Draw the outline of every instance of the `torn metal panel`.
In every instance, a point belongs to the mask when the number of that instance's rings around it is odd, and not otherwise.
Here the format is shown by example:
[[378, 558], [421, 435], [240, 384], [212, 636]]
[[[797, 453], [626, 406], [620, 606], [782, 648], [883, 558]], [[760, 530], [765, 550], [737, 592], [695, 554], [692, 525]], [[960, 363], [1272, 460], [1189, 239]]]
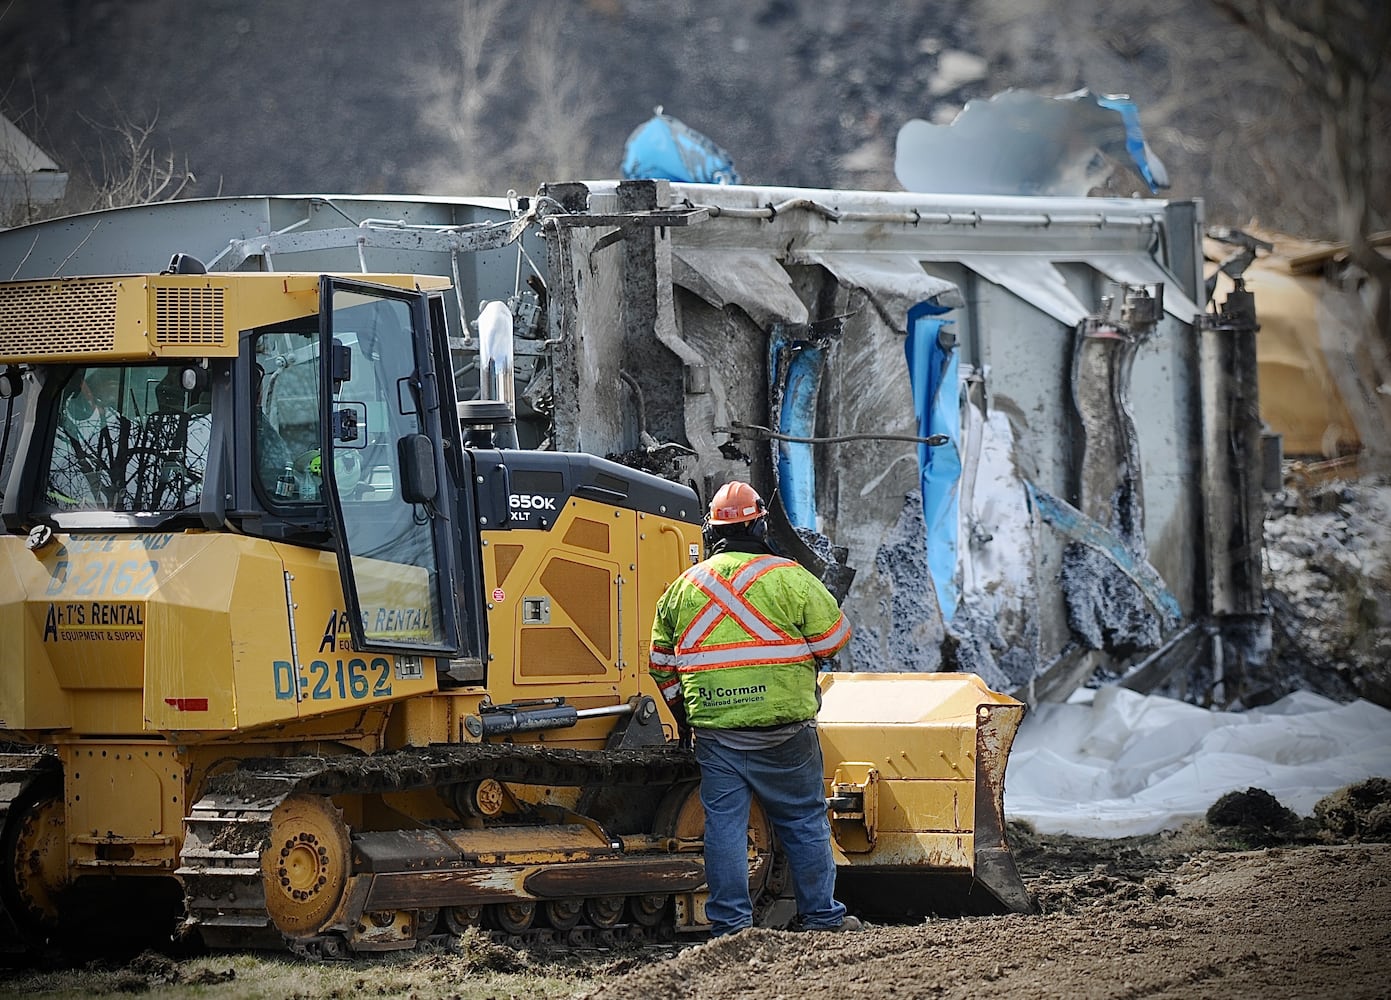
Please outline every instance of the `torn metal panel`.
[[[1136, 353], [1156, 329], [1162, 284], [1153, 296], [1145, 286], [1122, 286], [1120, 304], [1115, 296], [1107, 297], [1098, 313], [1079, 324], [1074, 339], [1071, 382], [1072, 398], [1079, 424], [1076, 489], [1079, 513], [1088, 523], [1082, 527], [1043, 501], [1049, 521], [1075, 540], [1064, 549], [1061, 573], [1071, 629], [1086, 646], [1124, 656], [1157, 647], [1165, 625], [1175, 624], [1177, 603], [1165, 587], [1170, 606], [1161, 611], [1170, 621], [1164, 622], [1146, 606], [1139, 585], [1116, 559], [1123, 554], [1149, 570], [1149, 583], [1161, 577], [1147, 564], [1144, 522], [1145, 503], [1139, 443], [1131, 409], [1131, 383]], [[1115, 544], [1096, 545], [1101, 528], [1110, 533]]]
[[774, 256], [764, 253], [734, 250], [701, 250], [682, 247], [672, 247], [672, 281], [677, 285], [686, 288], [717, 308], [733, 305], [743, 309], [756, 324], [764, 328], [777, 324], [805, 324], [809, 316], [807, 308], [793, 290], [787, 272]]
[[[1233, 563], [1232, 594], [1212, 606], [1230, 616], [1260, 572], [1260, 548], [1226, 543], [1239, 517], [1258, 524], [1260, 503], [1241, 490], [1213, 497], [1198, 469], [1220, 480], [1230, 405], [1250, 402], [1221, 378], [1227, 337], [1211, 330], [1202, 357], [1186, 302], [1166, 273], [1187, 274], [1201, 216], [1196, 206], [1142, 199], [954, 195], [680, 184], [598, 182], [547, 186], [545, 219], [505, 249], [451, 254], [448, 240], [483, 222], [508, 228], [519, 216], [508, 208], [443, 199], [221, 199], [123, 210], [0, 234], [0, 256], [21, 262], [26, 275], [158, 270], [168, 261], [168, 232], [184, 234], [182, 249], [201, 255], [268, 244], [280, 269], [354, 272], [362, 266], [453, 276], [463, 290], [444, 303], [454, 332], [460, 304], [513, 297], [534, 260], [547, 293], [545, 337], [518, 341], [542, 362], [554, 405], [547, 444], [651, 462], [651, 441], [668, 442], [675, 457], [663, 473], [692, 485], [705, 501], [727, 479], [746, 479], [762, 490], [798, 548], [835, 567], [856, 638], [842, 665], [855, 670], [934, 670], [957, 663], [1019, 691], [1060, 663], [1119, 672], [1127, 665], [1115, 649], [1085, 650], [1076, 638], [1059, 572], [1074, 538], [1045, 524], [1029, 504], [1023, 481], [1088, 510], [1107, 530], [1137, 538], [1188, 622], [1206, 611], [1209, 547]], [[1164, 283], [1166, 316], [1127, 362], [1133, 442], [1102, 441], [1120, 428], [1108, 386], [1124, 367], [1100, 355], [1087, 361], [1097, 409], [1085, 420], [1072, 403], [1075, 331], [1116, 277]], [[925, 362], [939, 377], [935, 388], [920, 381], [905, 350], [916, 305], [954, 295], [946, 282], [966, 293], [949, 315], [960, 335], [953, 375], [940, 354]], [[769, 371], [769, 328], [805, 329], [828, 317], [840, 318], [844, 332], [824, 349], [818, 385]], [[725, 431], [737, 421], [806, 431], [794, 436], [855, 439], [789, 449], [791, 473], [776, 470], [775, 450]], [[916, 442], [885, 437], [949, 433], [958, 421], [957, 445], [932, 451], [930, 460], [958, 458], [960, 469], [924, 479]], [[424, 251], [360, 242], [356, 218], [412, 219], [385, 228], [383, 240], [419, 230]], [[1109, 558], [1084, 571], [1128, 587], [1127, 604], [1160, 616]], [[1118, 493], [1121, 463], [1144, 471], [1144, 491]], [[1119, 533], [1112, 515], [1131, 506], [1144, 516]], [[798, 535], [790, 519], [816, 525], [821, 537]], [[1093, 512], [1078, 493], [1083, 481], [1099, 505]], [[265, 253], [240, 266], [270, 265]], [[1211, 381], [1200, 390], [1200, 359]]]
[[1003, 287], [1065, 325], [1074, 326], [1089, 314], [1090, 309], [1079, 300], [1050, 260], [1034, 255], [1012, 254], [1005, 255], [961, 254], [952, 258], [988, 280]]
[[1177, 600], [1151, 565], [1138, 557], [1117, 534], [1089, 518], [1070, 504], [1045, 492], [1030, 482], [1025, 482], [1029, 497], [1044, 519], [1060, 531], [1098, 553], [1115, 566], [1135, 585], [1151, 606], [1163, 616], [1165, 626], [1172, 627], [1181, 619], [1183, 612]]
[[903, 494], [896, 518], [886, 530], [877, 534], [876, 547], [869, 553], [870, 561], [858, 575], [851, 596], [844, 604], [855, 625], [848, 656], [842, 656], [841, 668], [868, 671], [936, 672], [944, 669], [941, 648], [946, 635], [930, 577], [926, 571], [923, 544], [924, 530], [922, 496], [913, 489]]
[[1078, 456], [1078, 494], [1080, 510], [1087, 516], [1111, 527], [1137, 554], [1144, 555], [1144, 505], [1138, 444], [1130, 403], [1131, 376], [1137, 348], [1154, 331], [1154, 301], [1143, 288], [1125, 288], [1124, 316], [1140, 316], [1138, 322], [1118, 321], [1105, 314], [1089, 317], [1078, 326], [1074, 340], [1071, 384], [1073, 401], [1081, 428]]
[[910, 191], [990, 194], [1083, 195], [1104, 183], [1117, 162], [1134, 170], [1153, 192], [1168, 187], [1167, 170], [1145, 141], [1134, 104], [1122, 95], [1093, 95], [1087, 89], [1052, 98], [1019, 90], [1008, 90], [985, 100], [971, 100], [949, 125], [934, 125], [918, 118], [909, 121], [898, 131], [894, 175]]
[[940, 668], [941, 618], [928, 568], [916, 443], [885, 439], [882, 435], [917, 436], [917, 425], [901, 326], [887, 322], [878, 309], [851, 309], [862, 293], [839, 283], [827, 269], [819, 266], [800, 269], [799, 280], [808, 281], [808, 297], [830, 313], [844, 317], [843, 333], [836, 341], [823, 377], [818, 427], [823, 436], [857, 436], [837, 444], [816, 446], [818, 529], [846, 551], [846, 563], [857, 572], [844, 605], [852, 614], [858, 642], [847, 657], [855, 670], [901, 669], [928, 672]]
[[622, 352], [622, 337], [601, 336], [599, 332], [623, 328], [624, 316], [621, 269], [611, 268], [594, 275], [575, 262], [585, 256], [602, 234], [596, 230], [580, 230], [553, 250], [551, 264], [555, 277], [551, 289], [553, 307], [577, 318], [554, 352], [555, 375], [561, 386], [586, 385], [586, 395], [561, 390], [556, 392], [552, 432], [560, 447], [603, 454], [608, 441], [622, 439], [626, 408], [622, 405], [625, 391], [619, 375], [626, 360]]
[[921, 303], [930, 303], [947, 308], [958, 307], [965, 304], [954, 284], [926, 273], [917, 258], [905, 254], [844, 252], [803, 252], [796, 255], [792, 263], [816, 263], [826, 268], [845, 286], [857, 288], [867, 293], [886, 321], [901, 332], [906, 332], [909, 312], [915, 306]]

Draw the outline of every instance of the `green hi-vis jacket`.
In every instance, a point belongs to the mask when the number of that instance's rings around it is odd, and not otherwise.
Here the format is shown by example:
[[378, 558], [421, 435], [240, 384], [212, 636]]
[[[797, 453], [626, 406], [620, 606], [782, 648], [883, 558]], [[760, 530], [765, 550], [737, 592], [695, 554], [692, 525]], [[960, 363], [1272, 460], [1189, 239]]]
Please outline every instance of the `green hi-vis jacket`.
[[649, 669], [669, 704], [683, 699], [689, 724], [698, 728], [726, 729], [770, 726], [812, 719], [817, 713], [816, 659], [831, 657], [850, 640], [850, 628], [834, 599], [819, 580], [793, 560], [765, 554], [724, 551], [686, 570], [659, 598], [652, 633]]

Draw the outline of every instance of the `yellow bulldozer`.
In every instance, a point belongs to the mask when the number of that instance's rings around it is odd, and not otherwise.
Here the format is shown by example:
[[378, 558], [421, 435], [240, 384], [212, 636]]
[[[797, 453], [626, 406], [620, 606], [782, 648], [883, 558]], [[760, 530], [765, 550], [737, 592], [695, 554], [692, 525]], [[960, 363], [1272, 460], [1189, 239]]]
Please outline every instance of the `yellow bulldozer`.
[[[697, 768], [648, 675], [648, 635], [657, 596], [700, 552], [701, 501], [690, 488], [589, 455], [498, 447], [510, 417], [505, 400], [457, 401], [438, 276], [212, 272], [178, 257], [166, 273], [0, 283], [0, 455], [5, 456], [0, 563], [0, 895], [4, 939], [29, 950], [139, 923], [197, 933], [210, 948], [276, 947], [320, 957], [403, 949], [478, 925], [513, 942], [593, 943], [674, 939], [707, 931]], [[1005, 839], [1002, 798], [1006, 758], [1024, 707], [965, 674], [897, 674], [824, 673], [820, 729], [841, 896], [855, 911], [883, 918], [1029, 908]], [[796, 915], [784, 863], [767, 820], [754, 808], [747, 849], [759, 924], [785, 927]]]

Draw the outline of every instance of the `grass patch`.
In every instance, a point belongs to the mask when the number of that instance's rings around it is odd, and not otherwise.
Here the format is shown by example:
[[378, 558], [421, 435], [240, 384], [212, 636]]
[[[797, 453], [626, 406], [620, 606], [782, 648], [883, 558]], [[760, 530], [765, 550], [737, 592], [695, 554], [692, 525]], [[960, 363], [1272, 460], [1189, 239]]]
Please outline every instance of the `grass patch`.
[[96, 996], [137, 996], [151, 1000], [343, 1000], [347, 998], [398, 997], [419, 1000], [469, 1000], [570, 997], [598, 986], [605, 967], [614, 956], [539, 955], [507, 949], [508, 959], [502, 962], [490, 943], [464, 939], [458, 949], [431, 949], [335, 962], [315, 962], [271, 954], [226, 953], [179, 960], [148, 952], [124, 963], [94, 962], [78, 967], [44, 970], [0, 969], [0, 997], [22, 997], [44, 1000], [81, 1000]]

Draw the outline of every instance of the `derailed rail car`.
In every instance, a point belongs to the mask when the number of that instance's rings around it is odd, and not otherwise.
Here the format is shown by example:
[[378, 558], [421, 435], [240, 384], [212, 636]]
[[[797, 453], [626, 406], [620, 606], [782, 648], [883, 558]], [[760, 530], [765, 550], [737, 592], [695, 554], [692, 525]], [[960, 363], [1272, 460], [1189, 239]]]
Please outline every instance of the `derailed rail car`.
[[480, 382], [476, 329], [481, 300], [509, 301], [514, 319], [517, 429], [521, 446], [601, 453], [690, 484], [705, 499], [727, 478], [745, 476], [770, 495], [783, 548], [819, 569], [857, 626], [842, 667], [862, 671], [966, 669], [1028, 700], [1060, 698], [1096, 674], [1202, 701], [1239, 696], [1242, 668], [1262, 658], [1266, 622], [1260, 585], [1260, 457], [1253, 342], [1255, 322], [1248, 300], [1213, 308], [1203, 302], [1200, 202], [1147, 199], [949, 196], [635, 181], [550, 185], [528, 200], [329, 196], [210, 199], [96, 213], [0, 234], [0, 257], [19, 278], [158, 269], [179, 249], [226, 270], [388, 271], [449, 276], [455, 288], [446, 304], [461, 386]]

